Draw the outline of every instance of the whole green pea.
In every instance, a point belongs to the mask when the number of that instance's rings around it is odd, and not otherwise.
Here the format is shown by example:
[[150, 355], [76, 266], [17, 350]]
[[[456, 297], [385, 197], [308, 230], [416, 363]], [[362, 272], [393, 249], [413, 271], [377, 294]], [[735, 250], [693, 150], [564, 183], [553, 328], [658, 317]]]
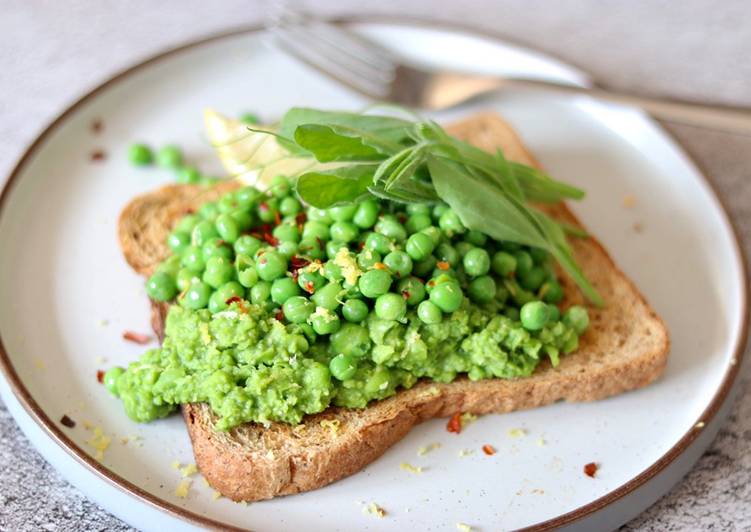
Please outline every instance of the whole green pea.
[[218, 288], [224, 284], [232, 280], [235, 274], [235, 268], [232, 261], [226, 257], [218, 256], [210, 257], [206, 262], [206, 268], [202, 277], [203, 282], [214, 288]]
[[450, 209], [448, 205], [444, 203], [437, 203], [433, 208], [431, 214], [434, 220], [438, 221], [443, 214]]
[[153, 154], [151, 149], [145, 144], [136, 143], [131, 145], [128, 150], [128, 157], [131, 163], [137, 166], [145, 166], [150, 165], [153, 161]]
[[519, 276], [519, 284], [525, 289], [533, 292], [539, 289], [547, 277], [547, 273], [541, 266], [535, 266], [524, 274]]
[[216, 218], [215, 225], [218, 234], [220, 238], [229, 243], [232, 244], [240, 237], [240, 229], [238, 223], [230, 214], [225, 213], [220, 215]]
[[442, 313], [441, 308], [431, 301], [423, 301], [418, 305], [417, 312], [418, 318], [424, 323], [429, 325], [441, 323], [442, 319]]
[[516, 272], [518, 276], [524, 276], [534, 267], [534, 263], [531, 256], [528, 252], [524, 251], [519, 251], [514, 254], [517, 264], [516, 268]]
[[315, 312], [308, 320], [317, 334], [322, 335], [332, 334], [338, 331], [341, 326], [341, 321], [336, 313], [326, 310], [322, 312]]
[[511, 275], [516, 270], [517, 264], [514, 256], [504, 251], [498, 251], [493, 256], [491, 263], [493, 271], [498, 275], [504, 277]]
[[324, 265], [323, 270], [323, 274], [326, 279], [330, 281], [339, 281], [343, 279], [343, 275], [340, 266], [331, 261], [327, 261]]
[[358, 358], [364, 356], [369, 350], [371, 343], [367, 328], [353, 323], [344, 323], [338, 331], [330, 336], [330, 351], [334, 354], [341, 354]]
[[533, 331], [542, 329], [547, 323], [549, 315], [548, 305], [540, 301], [530, 301], [522, 306], [520, 310], [520, 319], [523, 326], [525, 328]]
[[337, 221], [331, 225], [329, 229], [331, 238], [334, 241], [345, 243], [353, 242], [359, 235], [359, 229], [354, 223], [343, 221]]
[[275, 198], [267, 198], [258, 205], [257, 209], [257, 213], [258, 217], [262, 222], [267, 223], [271, 223], [275, 221], [278, 213], [278, 200]]
[[329, 282], [329, 283], [317, 290], [311, 297], [315, 304], [328, 310], [334, 311], [339, 305], [339, 298], [343, 291], [341, 285], [337, 282]]
[[182, 251], [181, 258], [181, 264], [186, 268], [193, 272], [198, 273], [202, 272], [205, 267], [205, 261], [203, 257], [203, 252], [201, 248], [197, 246], [189, 246]]
[[198, 212], [201, 217], [205, 220], [213, 222], [219, 214], [219, 210], [216, 202], [206, 202], [199, 208]]
[[205, 220], [198, 223], [194, 228], [191, 235], [191, 239], [192, 245], [201, 247], [210, 239], [219, 236], [214, 223], [208, 220]]
[[468, 275], [475, 277], [482, 276], [488, 273], [490, 266], [490, 258], [486, 250], [479, 248], [475, 248], [467, 252], [463, 259], [463, 263], [464, 269]]
[[384, 270], [379, 270], [375, 269], [366, 272], [359, 278], [358, 285], [361, 293], [368, 298], [376, 298], [379, 296], [388, 292], [392, 282], [392, 278], [390, 273]]
[[287, 259], [279, 253], [275, 251], [267, 251], [261, 255], [256, 262], [256, 269], [259, 276], [263, 281], [271, 281], [284, 275], [287, 270]]
[[340, 354], [332, 358], [329, 364], [329, 369], [332, 375], [337, 379], [341, 381], [344, 381], [351, 378], [356, 374], [357, 368], [356, 360], [352, 356]]
[[288, 259], [299, 254], [298, 244], [294, 242], [288, 241], [280, 241], [276, 247], [277, 251], [283, 256]]
[[177, 173], [176, 181], [181, 184], [196, 184], [201, 180], [201, 175], [199, 171], [194, 167], [187, 166], [181, 168]]
[[424, 284], [420, 280], [415, 277], [408, 277], [399, 281], [397, 285], [397, 290], [402, 296], [409, 306], [414, 306], [421, 302], [425, 297], [426, 292]]
[[[315, 304], [305, 297], [301, 296], [290, 296], [284, 302], [282, 308], [283, 313], [286, 319], [292, 323], [305, 323], [315, 310]], [[273, 284], [272, 286], [272, 297], [273, 295]]]
[[448, 209], [439, 217], [439, 226], [450, 238], [454, 235], [463, 233], [466, 229], [462, 223], [458, 215], [455, 211]]
[[181, 231], [190, 234], [195, 226], [202, 220], [201, 216], [194, 214], [189, 214], [182, 217], [175, 227], [175, 231]]
[[436, 265], [436, 260], [434, 256], [430, 255], [425, 258], [425, 259], [413, 262], [413, 268], [412, 272], [415, 276], [424, 278], [432, 272]]
[[326, 256], [329, 260], [329, 262], [334, 259], [339, 251], [343, 248], [347, 249], [347, 246], [341, 243], [331, 240], [325, 244], [326, 252]]
[[375, 313], [379, 318], [387, 320], [398, 320], [403, 318], [406, 312], [406, 303], [404, 299], [400, 294], [391, 293], [387, 293], [377, 297], [375, 304]]
[[405, 227], [407, 231], [411, 234], [416, 233], [433, 225], [431, 217], [427, 214], [414, 214], [409, 217], [405, 223]]
[[176, 284], [179, 291], [183, 292], [188, 289], [193, 282], [200, 279], [196, 273], [186, 268], [181, 268], [178, 272], [176, 276]]
[[381, 254], [387, 254], [391, 249], [391, 240], [383, 234], [372, 232], [367, 235], [365, 242], [365, 247]]
[[406, 207], [407, 214], [412, 215], [420, 214], [425, 215], [431, 215], [431, 208], [429, 204], [423, 203], [409, 203]]
[[110, 393], [116, 397], [119, 397], [119, 392], [117, 386], [117, 382], [120, 376], [125, 372], [124, 368], [117, 366], [115, 366], [107, 370], [105, 374], [104, 373], [103, 383], [105, 387]]
[[564, 294], [563, 289], [560, 284], [556, 281], [546, 281], [540, 288], [539, 294], [545, 302], [555, 304], [559, 303], [563, 298]]
[[317, 271], [312, 271], [300, 270], [298, 274], [298, 284], [303, 290], [309, 294], [313, 294], [317, 290], [326, 284], [326, 279]]
[[348, 204], [346, 205], [336, 206], [328, 209], [328, 213], [330, 217], [333, 221], [340, 221], [340, 222], [352, 220], [359, 206], [356, 204]]
[[549, 304], [548, 307], [548, 321], [551, 322], [557, 322], [560, 318], [560, 311], [557, 306], [553, 304]]
[[249, 288], [253, 286], [257, 283], [259, 278], [255, 266], [255, 261], [246, 255], [238, 255], [235, 260], [235, 266], [237, 273], [238, 282], [244, 287]]
[[239, 205], [236, 200], [234, 191], [231, 191], [222, 196], [217, 202], [217, 206], [220, 213], [227, 214], [237, 209]]
[[476, 278], [469, 283], [467, 291], [470, 299], [477, 303], [486, 303], [492, 301], [496, 296], [496, 284], [492, 277], [484, 275]]
[[460, 241], [455, 244], [455, 248], [459, 254], [460, 257], [462, 258], [470, 251], [475, 248], [471, 243], [464, 241]]
[[223, 257], [229, 259], [234, 259], [234, 253], [233, 248], [222, 239], [217, 237], [212, 237], [203, 244], [202, 249], [204, 260], [207, 261], [213, 257]]
[[274, 228], [273, 232], [273, 236], [280, 241], [299, 242], [300, 238], [300, 234], [298, 228], [296, 224], [283, 223]]
[[148, 280], [146, 284], [146, 292], [151, 299], [162, 302], [171, 301], [177, 294], [177, 286], [174, 278], [165, 272], [155, 272]]
[[384, 257], [383, 262], [394, 276], [398, 279], [406, 277], [411, 273], [413, 265], [412, 260], [408, 254], [403, 251], [396, 250], [391, 252]]
[[176, 145], [165, 145], [157, 151], [156, 162], [159, 166], [166, 168], [173, 169], [179, 168], [183, 162], [183, 156], [181, 151]]
[[349, 322], [357, 323], [361, 322], [367, 318], [369, 311], [365, 302], [360, 299], [347, 299], [342, 306], [342, 317]]
[[258, 281], [250, 290], [250, 297], [252, 303], [258, 305], [262, 305], [266, 303], [270, 299], [271, 291], [271, 283], [264, 281]]
[[430, 292], [430, 301], [437, 305], [443, 312], [451, 313], [459, 309], [463, 300], [463, 295], [461, 289], [457, 283], [453, 282], [443, 282], [435, 285], [435, 286]]
[[319, 239], [322, 241], [326, 241], [330, 240], [330, 235], [329, 226], [320, 221], [310, 220], [303, 225], [302, 240], [315, 240]]
[[444, 236], [442, 231], [437, 227], [431, 225], [421, 230], [420, 232], [430, 237], [433, 242], [434, 246], [439, 245], [443, 239]]
[[290, 193], [291, 189], [291, 184], [288, 178], [282, 175], [278, 175], [273, 178], [269, 184], [269, 191], [274, 197], [278, 198], [282, 198], [286, 196]]
[[[217, 308], [221, 310], [227, 309], [229, 299], [237, 297], [243, 299], [245, 296], [245, 289], [237, 281], [230, 281], [218, 288], [212, 296], [212, 298], [216, 297], [217, 301], [221, 303]], [[211, 307], [211, 299], [208, 307], [210, 311], [214, 312]]]
[[381, 255], [376, 251], [366, 248], [357, 255], [357, 262], [359, 267], [363, 270], [371, 269], [376, 264], [382, 261]]
[[383, 216], [376, 224], [374, 228], [375, 232], [383, 235], [398, 242], [404, 241], [407, 237], [407, 232], [403, 225], [397, 221]]
[[234, 221], [237, 225], [240, 232], [245, 231], [251, 228], [254, 222], [253, 216], [251, 212], [243, 209], [239, 208], [232, 211], [228, 214]]
[[289, 196], [281, 200], [279, 205], [279, 209], [282, 215], [287, 216], [295, 216], [301, 211], [302, 207], [299, 201], [295, 197]]
[[417, 233], [410, 236], [406, 243], [405, 249], [407, 254], [416, 261], [424, 260], [432, 254], [434, 247], [434, 242], [429, 236], [423, 233]]
[[200, 281], [194, 281], [185, 292], [180, 302], [181, 305], [192, 310], [197, 310], [206, 307], [212, 294], [212, 290], [210, 286]]
[[473, 230], [469, 230], [464, 237], [465, 240], [476, 246], [483, 247], [486, 243], [488, 238], [485, 234], [479, 231]]
[[247, 210], [254, 206], [257, 201], [262, 197], [262, 193], [256, 188], [251, 186], [247, 186], [237, 190], [235, 193], [235, 200], [240, 208]]
[[307, 216], [308, 220], [321, 222], [328, 226], [333, 222], [326, 209], [322, 209], [311, 207], [307, 211]]
[[168, 236], [167, 243], [170, 248], [174, 253], [178, 254], [187, 247], [191, 244], [191, 237], [189, 233], [181, 231], [174, 231]]
[[249, 235], [242, 235], [234, 242], [234, 250], [236, 255], [244, 255], [250, 257], [254, 256], [257, 251], [261, 248], [262, 244], [260, 240]]
[[380, 208], [375, 200], [366, 200], [359, 205], [351, 221], [358, 227], [362, 229], [368, 229], [374, 226], [377, 221]]
[[448, 242], [439, 244], [435, 251], [435, 255], [438, 261], [447, 262], [452, 266], [456, 266], [459, 262], [460, 258], [458, 251]]
[[583, 307], [578, 305], [574, 305], [565, 312], [563, 318], [564, 323], [572, 327], [579, 335], [585, 332], [589, 325], [589, 318], [587, 310]]
[[298, 246], [298, 254], [313, 260], [322, 260], [324, 257], [324, 250], [321, 243], [315, 239], [302, 239]]
[[271, 286], [271, 298], [274, 303], [281, 305], [290, 298], [300, 294], [300, 288], [294, 280], [290, 277], [285, 276], [274, 280]]

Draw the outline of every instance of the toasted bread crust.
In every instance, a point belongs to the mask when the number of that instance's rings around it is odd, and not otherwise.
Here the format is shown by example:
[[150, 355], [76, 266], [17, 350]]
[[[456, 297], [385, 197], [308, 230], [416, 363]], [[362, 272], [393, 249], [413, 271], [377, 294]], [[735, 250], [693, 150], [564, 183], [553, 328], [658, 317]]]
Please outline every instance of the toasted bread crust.
[[[592, 401], [642, 387], [659, 378], [667, 362], [670, 341], [664, 324], [630, 280], [617, 267], [600, 244], [593, 237], [571, 241], [575, 256], [585, 273], [609, 304], [603, 309], [590, 308], [591, 328], [581, 337], [579, 350], [563, 358], [557, 368], [543, 362], [531, 377], [513, 380], [492, 379], [474, 382], [462, 378], [447, 384], [421, 382], [411, 389], [357, 411], [333, 407], [305, 419], [298, 427], [274, 422], [269, 427], [248, 423], [226, 432], [214, 431], [212, 410], [205, 404], [183, 405], [183, 413], [193, 445], [197, 465], [210, 484], [227, 498], [250, 501], [311, 490], [355, 473], [381, 455], [415, 425], [429, 418], [449, 416], [457, 412], [501, 413], [547, 405], [559, 401]], [[119, 232], [123, 251], [129, 264], [140, 273], [147, 274], [168, 254], [164, 239], [177, 218], [236, 185], [229, 183], [209, 190], [191, 186], [171, 186], [133, 200], [121, 214]], [[487, 150], [500, 147], [508, 158], [528, 164], [537, 165], [513, 130], [494, 113], [477, 115], [448, 128], [451, 133]], [[564, 305], [585, 303], [572, 281], [563, 275]], [[581, 226], [572, 213], [563, 204], [545, 208], [555, 218]], [[152, 322], [161, 337], [167, 305], [154, 304]]]

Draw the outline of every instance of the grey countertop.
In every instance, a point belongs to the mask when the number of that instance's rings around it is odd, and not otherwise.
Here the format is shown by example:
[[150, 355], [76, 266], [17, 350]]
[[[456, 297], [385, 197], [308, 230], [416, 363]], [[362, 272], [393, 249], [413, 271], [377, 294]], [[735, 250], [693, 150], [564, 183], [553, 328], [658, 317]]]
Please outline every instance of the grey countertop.
[[[384, 0], [364, 3], [351, 0], [321, 0], [304, 4], [324, 14], [366, 13], [413, 16], [431, 20], [458, 21], [551, 53], [578, 66], [610, 86], [641, 92], [751, 106], [751, 32], [747, 29], [751, 11], [746, 0], [665, 2], [651, 1], [620, 2], [588, 0], [554, 3], [543, 0], [519, 0], [454, 2], [450, 0]], [[115, 72], [158, 51], [202, 35], [258, 21], [263, 14], [263, 3], [246, 0], [207, 2], [199, 0], [129, 1], [86, 1], [0, 0], [0, 184], [31, 139], [68, 103]], [[646, 512], [623, 528], [630, 530], [750, 529], [751, 523], [751, 392], [747, 370], [742, 379], [739, 397], [717, 439], [684, 480]], [[0, 402], [0, 530], [131, 530], [128, 526], [84, 498], [79, 491], [66, 483], [35, 451], [16, 426], [5, 407]], [[747, 255], [751, 247], [751, 138], [707, 131], [684, 126], [667, 126], [712, 178], [740, 232]]]

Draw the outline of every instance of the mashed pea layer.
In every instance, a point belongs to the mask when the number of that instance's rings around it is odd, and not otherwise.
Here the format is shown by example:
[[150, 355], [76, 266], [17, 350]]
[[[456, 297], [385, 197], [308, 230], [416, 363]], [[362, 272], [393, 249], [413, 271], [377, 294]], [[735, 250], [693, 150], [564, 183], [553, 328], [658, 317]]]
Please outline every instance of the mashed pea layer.
[[[364, 407], [371, 401], [394, 395], [399, 388], [410, 388], [422, 377], [447, 383], [464, 374], [471, 379], [524, 377], [530, 375], [543, 358], [548, 357], [555, 366], [560, 354], [574, 351], [578, 344], [578, 331], [563, 321], [554, 321], [537, 331], [529, 331], [518, 321], [501, 314], [495, 303], [480, 306], [465, 299], [461, 308], [436, 325], [426, 324], [411, 310], [400, 320], [384, 320], [371, 313], [362, 323], [345, 323], [333, 334], [317, 339], [308, 327], [279, 321], [263, 307], [243, 301], [232, 303], [226, 310], [213, 314], [207, 309], [193, 310], [173, 304], [167, 316], [163, 347], [150, 350], [116, 377], [112, 387], [132, 419], [143, 422], [166, 416], [182, 403], [207, 402], [219, 418], [217, 428], [225, 430], [245, 422], [275, 422], [299, 423], [304, 415], [320, 412], [332, 405], [354, 408]], [[348, 361], [346, 369], [334, 366], [340, 378], [334, 377], [330, 368], [335, 357]]]

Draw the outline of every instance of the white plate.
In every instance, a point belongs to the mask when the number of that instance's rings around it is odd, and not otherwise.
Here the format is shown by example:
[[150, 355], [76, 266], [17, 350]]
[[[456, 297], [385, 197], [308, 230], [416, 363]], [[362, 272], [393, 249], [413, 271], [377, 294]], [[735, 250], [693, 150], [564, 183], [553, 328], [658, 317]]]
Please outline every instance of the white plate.
[[[122, 330], [150, 331], [143, 282], [123, 261], [114, 236], [118, 212], [130, 198], [171, 180], [167, 172], [134, 170], [125, 160], [126, 147], [136, 139], [155, 145], [177, 142], [208, 172], [220, 169], [202, 135], [201, 110], [207, 105], [232, 114], [249, 108], [272, 120], [293, 104], [357, 109], [364, 101], [262, 43], [262, 33], [244, 32], [193, 45], [138, 66], [102, 86], [69, 109], [31, 147], [12, 176], [0, 210], [0, 332], [4, 346], [2, 394], [18, 422], [44, 456], [93, 499], [123, 519], [143, 529], [233, 526], [269, 530], [330, 529], [454, 529], [458, 521], [489, 531], [541, 524], [600, 529], [615, 527], [645, 508], [684, 474], [716, 432], [736, 374], [745, 332], [745, 278], [739, 248], [725, 213], [704, 178], [668, 136], [638, 111], [599, 104], [584, 98], [542, 98], [510, 92], [451, 114], [466, 114], [477, 108], [494, 108], [509, 118], [551, 174], [587, 188], [589, 196], [574, 208], [664, 318], [672, 332], [673, 349], [665, 377], [649, 388], [592, 404], [558, 404], [536, 410], [482, 418], [458, 436], [446, 433], [443, 419], [425, 423], [361, 473], [314, 492], [244, 506], [212, 498], [212, 491], [196, 478], [187, 500], [173, 495], [180, 476], [169, 464], [193, 462], [184, 423], [177, 417], [143, 426], [132, 423], [94, 377], [98, 368], [129, 361], [143, 350], [120, 339]], [[356, 27], [418, 61], [484, 72], [497, 72], [506, 68], [585, 84], [582, 74], [548, 58], [467, 33], [400, 24], [372, 23]], [[95, 459], [86, 420], [114, 438], [100, 465]], [[361, 503], [374, 501], [388, 511], [383, 520], [362, 514]], [[593, 461], [602, 464], [596, 479], [583, 475], [582, 466]], [[441, 442], [443, 447], [419, 458], [415, 450], [429, 442]], [[105, 162], [91, 163], [89, 153], [100, 146], [110, 155]], [[398, 468], [401, 461], [427, 468], [418, 476]], [[98, 136], [89, 127], [94, 118], [103, 118], [106, 129]], [[144, 445], [121, 444], [118, 438], [140, 434]], [[65, 413], [78, 422], [74, 429], [63, 428], [58, 421]], [[488, 458], [479, 449], [488, 442], [499, 450]], [[637, 199], [634, 208], [624, 208], [623, 198], [630, 193]], [[522, 427], [527, 436], [512, 438], [507, 432]], [[473, 449], [475, 454], [460, 459], [460, 449]]]

